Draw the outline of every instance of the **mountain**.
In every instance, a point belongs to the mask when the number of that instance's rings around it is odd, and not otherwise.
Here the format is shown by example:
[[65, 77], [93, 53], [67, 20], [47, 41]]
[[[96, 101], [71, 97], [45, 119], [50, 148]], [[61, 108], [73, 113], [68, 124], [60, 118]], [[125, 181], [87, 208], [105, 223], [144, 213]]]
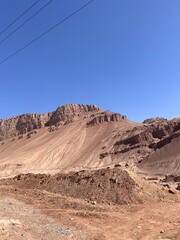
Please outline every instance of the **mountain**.
[[8, 119], [0, 120], [0, 203], [1, 223], [0, 239], [60, 239], [92, 240], [147, 239], [179, 239], [180, 234], [179, 230], [180, 176], [180, 117], [169, 120], [160, 117], [148, 119], [141, 123], [134, 122], [121, 114], [103, 110], [95, 105], [68, 104], [57, 108], [55, 111], [45, 114], [26, 114]]
[[70, 104], [57, 108], [56, 112], [52, 112], [45, 114], [25, 114], [7, 119], [3, 120], [0, 120], [0, 139], [1, 141], [11, 137], [15, 137], [22, 134], [25, 134], [35, 129], [37, 129], [41, 128], [45, 126], [49, 126], [53, 125], [57, 123], [61, 123], [66, 124], [71, 122], [78, 117], [89, 112], [93, 112], [100, 111], [100, 107], [99, 109], [96, 105], [86, 105], [74, 104]]
[[54, 174], [60, 172], [64, 172], [77, 171], [85, 169], [98, 169], [119, 164], [127, 167], [135, 171], [154, 174], [180, 174], [180, 150], [179, 146], [180, 132], [180, 118], [176, 118], [169, 121], [163, 118], [154, 118], [145, 120], [143, 123], [137, 123], [129, 120], [123, 115], [109, 111], [105, 111], [94, 105], [72, 104], [68, 104], [57, 108], [54, 112], [43, 114], [24, 114], [20, 116], [2, 120], [0, 120], [0, 176], [3, 177], [16, 175], [20, 173], [47, 173]]

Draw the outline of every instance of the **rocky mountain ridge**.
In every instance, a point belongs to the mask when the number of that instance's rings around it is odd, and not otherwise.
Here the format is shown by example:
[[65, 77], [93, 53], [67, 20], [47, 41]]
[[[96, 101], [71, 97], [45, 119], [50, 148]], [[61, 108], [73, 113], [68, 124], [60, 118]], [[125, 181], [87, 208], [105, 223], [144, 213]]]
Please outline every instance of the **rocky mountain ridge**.
[[[106, 122], [119, 122], [127, 120], [126, 116], [116, 113], [109, 111], [104, 111], [95, 105], [71, 104], [66, 104], [66, 105], [58, 107], [54, 112], [50, 112], [46, 114], [25, 114], [7, 119], [0, 120], [0, 141], [5, 140], [9, 138], [18, 136], [33, 131], [31, 130], [39, 129], [43, 127], [47, 127], [59, 125], [66, 125], [81, 118], [86, 119], [87, 123], [85, 124], [88, 126], [92, 126]], [[155, 150], [160, 148], [169, 143], [175, 138], [180, 137], [180, 118], [175, 118], [169, 121], [164, 118], [157, 117], [144, 120], [142, 124], [135, 126], [120, 135], [118, 141], [114, 142], [113, 146], [111, 147], [111, 151], [107, 152], [101, 154], [101, 159], [105, 157], [109, 154], [116, 154], [126, 152], [133, 149], [137, 149], [142, 147], [146, 148], [146, 154], [151, 151], [151, 149]]]
[[52, 114], [53, 113], [49, 113], [47, 114], [25, 114], [15, 117], [3, 120], [0, 120], [0, 139], [1, 141], [9, 138], [18, 136], [19, 135], [24, 134], [35, 129], [38, 129], [44, 126], [49, 119]]
[[[66, 171], [77, 169], [99, 168], [115, 164], [120, 164], [124, 166], [127, 164], [133, 168], [139, 164], [143, 165], [148, 156], [155, 155], [161, 148], [164, 153], [164, 147], [167, 153], [166, 146], [171, 145], [173, 150], [172, 142], [176, 141], [176, 155], [173, 161], [178, 161], [180, 154], [178, 147], [180, 136], [180, 118], [176, 118], [169, 120], [162, 118], [154, 118], [148, 119], [141, 123], [132, 122], [123, 115], [109, 111], [104, 111], [95, 105], [69, 104], [57, 108], [56, 111], [46, 114], [25, 114], [20, 116], [0, 121], [0, 138], [1, 142], [0, 147], [2, 163], [1, 168], [7, 170], [12, 169], [17, 172], [20, 168], [24, 173], [31, 168], [31, 172], [38, 171], [39, 168], [46, 172], [53, 172], [59, 169]], [[9, 158], [9, 150], [13, 154]], [[17, 166], [13, 166], [14, 162], [17, 162]], [[180, 171], [178, 166], [176, 173]], [[22, 156], [22, 147], [24, 150]], [[167, 166], [167, 172], [169, 171]]]
[[0, 121], [0, 141], [2, 141], [12, 137], [15, 137], [33, 131], [31, 130], [39, 129], [43, 127], [49, 127], [55, 125], [65, 125], [70, 123], [82, 117], [86, 118], [87, 114], [90, 119], [89, 125], [96, 124], [104, 122], [116, 121], [120, 121], [121, 119], [125, 119], [125, 116], [121, 116], [120, 114], [116, 114], [109, 111], [103, 112], [98, 106], [94, 105], [72, 104], [68, 104], [63, 106], [59, 107], [54, 111], [46, 114], [39, 114], [35, 113], [33, 114], [24, 114], [19, 116], [6, 119]]

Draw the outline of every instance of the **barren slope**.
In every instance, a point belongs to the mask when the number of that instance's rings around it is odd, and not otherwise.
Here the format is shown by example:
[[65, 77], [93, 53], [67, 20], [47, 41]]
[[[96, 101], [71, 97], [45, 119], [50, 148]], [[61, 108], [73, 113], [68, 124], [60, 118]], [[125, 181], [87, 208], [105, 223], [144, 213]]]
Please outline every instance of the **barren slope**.
[[173, 119], [169, 121], [162, 118], [148, 119], [142, 124], [133, 122], [129, 120], [123, 115], [109, 111], [104, 111], [95, 105], [70, 104], [59, 107], [54, 112], [46, 114], [26, 114], [16, 117], [0, 121], [0, 177], [7, 177], [15, 175], [19, 173], [49, 173], [54, 174], [60, 172], [78, 171], [84, 169], [98, 169], [116, 164], [127, 165], [132, 169], [136, 170], [137, 163], [141, 162], [139, 166], [141, 171], [146, 171], [158, 173], [172, 173], [180, 174], [179, 154], [180, 118]]
[[64, 171], [77, 170], [87, 168], [99, 168], [113, 163], [111, 156], [110, 156], [105, 159], [100, 159], [99, 155], [103, 152], [102, 148], [109, 144], [111, 147], [110, 142], [114, 141], [114, 132], [122, 132], [137, 124], [128, 121], [103, 123], [99, 125], [91, 126], [87, 127], [83, 118], [70, 124], [61, 126], [56, 131], [50, 132], [45, 127], [41, 129], [29, 139], [25, 138], [12, 141], [12, 139], [6, 140], [5, 144], [0, 145], [0, 177], [4, 176], [13, 175], [19, 173], [25, 173], [29, 172], [40, 173], [55, 173], [63, 170]]
[[161, 148], [156, 150], [156, 151], [151, 153], [148, 157], [144, 158], [140, 164], [138, 166], [139, 170], [146, 173], [151, 174], [160, 174], [164, 175], [165, 174], [169, 174], [180, 175], [180, 137], [173, 139], [170, 143], [166, 145]]
[[[11, 239], [15, 240], [24, 239], [48, 239], [59, 240], [59, 239], [98, 240], [155, 240], [159, 239], [164, 240], [180, 240], [180, 203], [178, 194], [173, 195], [164, 191], [165, 198], [159, 198], [159, 202], [154, 201], [143, 204], [118, 205], [93, 203], [87, 199], [80, 199], [63, 196], [59, 193], [55, 193], [51, 191], [43, 190], [43, 185], [38, 185], [38, 188], [34, 188], [34, 183], [40, 176], [33, 180], [36, 176], [32, 176], [32, 185], [23, 182], [23, 179], [19, 181], [0, 180], [0, 207], [1, 211], [0, 216], [0, 240]], [[154, 191], [157, 187], [156, 184], [148, 183], [144, 184], [140, 179], [142, 186], [142, 192], [146, 191], [150, 198], [154, 198]], [[58, 182], [54, 185], [58, 188]]]
[[54, 112], [46, 114], [27, 114], [0, 121], [0, 207], [1, 211], [0, 218], [0, 239], [40, 239], [117, 240], [141, 240], [153, 240], [160, 239], [179, 240], [180, 217], [178, 182], [170, 184], [166, 182], [160, 182], [158, 178], [142, 179], [136, 174], [137, 170], [144, 174], [150, 175], [159, 174], [175, 174], [180, 175], [180, 117], [169, 121], [162, 118], [148, 119], [143, 124], [132, 122], [122, 115], [108, 111], [104, 111], [95, 105], [70, 104], [57, 108]]

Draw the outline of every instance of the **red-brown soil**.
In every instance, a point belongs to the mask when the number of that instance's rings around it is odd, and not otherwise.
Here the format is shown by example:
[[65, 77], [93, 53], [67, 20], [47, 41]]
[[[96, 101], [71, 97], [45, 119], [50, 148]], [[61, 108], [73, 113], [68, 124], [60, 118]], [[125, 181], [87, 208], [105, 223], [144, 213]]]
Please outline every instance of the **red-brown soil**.
[[[48, 177], [49, 183], [46, 182], [45, 186], [54, 184], [54, 190], [49, 187], [49, 191], [45, 190], [42, 184], [36, 184], [41, 180], [40, 175], [36, 177], [29, 175], [29, 184], [23, 177], [18, 180], [6, 180], [1, 180], [0, 187], [1, 200], [0, 204], [1, 208], [0, 223], [4, 224], [0, 230], [0, 235], [2, 240], [9, 239], [17, 240], [22, 239], [50, 239], [57, 240], [61, 239], [92, 240], [150, 240], [163, 239], [180, 240], [180, 197], [178, 191], [174, 194], [170, 194], [164, 187], [161, 187], [161, 197], [159, 194], [157, 199], [147, 198], [145, 203], [129, 204], [117, 205], [108, 199], [109, 203], [96, 203], [94, 198], [80, 198], [81, 194], [76, 193], [76, 198], [70, 197], [68, 192], [61, 194], [60, 191], [56, 193], [53, 191], [60, 188], [58, 182]], [[157, 194], [157, 188], [156, 184], [151, 183], [144, 181], [139, 180], [146, 189], [150, 196]], [[7, 223], [7, 218], [11, 218], [11, 222]], [[60, 229], [58, 235], [56, 229]], [[142, 200], [144, 195], [142, 190]], [[63, 188], [67, 189], [66, 184]], [[9, 201], [11, 204], [9, 210]], [[32, 214], [35, 217], [34, 222]], [[147, 186], [143, 184], [147, 182]]]
[[0, 177], [11, 177], [23, 173], [42, 173], [55, 174], [61, 172], [79, 171], [86, 169], [96, 170], [103, 167], [112, 166], [119, 163], [124, 166], [127, 162], [132, 169], [138, 167], [140, 171], [146, 173], [175, 174], [180, 175], [180, 150], [179, 146], [180, 128], [180, 118], [176, 118], [169, 121], [162, 118], [158, 118], [146, 120], [143, 124], [130, 121], [123, 115], [109, 111], [104, 111], [95, 105], [70, 104], [58, 108], [55, 112], [44, 114], [27, 114], [9, 119], [1, 120], [0, 125]]
[[6, 183], [12, 184], [17, 187], [23, 189], [36, 189], [45, 190], [49, 192], [55, 193], [59, 193], [62, 195], [74, 198], [78, 198], [86, 200], [90, 202], [94, 201], [98, 203], [121, 204], [127, 204], [142, 203], [146, 201], [158, 201], [164, 197], [164, 193], [160, 187], [156, 185], [150, 183], [140, 178], [136, 174], [129, 172], [125, 171], [118, 167], [111, 169], [110, 168], [93, 171], [88, 171], [74, 172], [66, 174], [57, 174], [53, 176], [43, 174], [39, 174], [35, 175], [34, 174], [18, 175], [11, 179], [0, 180]]
[[35, 239], [47, 240], [51, 239], [56, 240], [63, 239], [90, 240], [180, 240], [180, 198], [179, 187], [180, 167], [180, 118], [168, 120], [161, 118], [148, 119], [142, 123], [131, 122], [123, 115], [109, 111], [104, 111], [95, 105], [70, 104], [60, 107], [56, 111], [46, 114], [26, 114], [8, 119], [0, 120], [0, 233], [0, 239], [4, 240]]

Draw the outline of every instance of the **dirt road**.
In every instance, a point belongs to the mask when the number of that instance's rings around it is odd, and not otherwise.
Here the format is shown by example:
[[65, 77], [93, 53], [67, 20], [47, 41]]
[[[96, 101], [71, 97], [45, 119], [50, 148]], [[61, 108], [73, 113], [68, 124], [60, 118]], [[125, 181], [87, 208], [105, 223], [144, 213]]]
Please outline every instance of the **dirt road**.
[[57, 194], [48, 192], [43, 190], [31, 189], [21, 189], [14, 186], [6, 185], [0, 185], [0, 239], [16, 240], [23, 239], [32, 240], [39, 239], [43, 240], [50, 239], [56, 240], [63, 239], [74, 239], [85, 240], [89, 239], [96, 240], [160, 240], [166, 239], [173, 240], [180, 240], [180, 199], [178, 194], [174, 195], [169, 194], [167, 198], [156, 203], [129, 205], [116, 205], [98, 204], [90, 202], [86, 200], [79, 199], [75, 199]]
[[[38, 239], [45, 240], [54, 239], [83, 239], [83, 232], [76, 232], [69, 228], [63, 226], [52, 219], [41, 213], [36, 209], [31, 208], [33, 207], [28, 206], [24, 203], [11, 198], [2, 198], [0, 201], [0, 240], [16, 240], [20, 239], [33, 240]], [[78, 238], [77, 237], [78, 233], [79, 234]]]

